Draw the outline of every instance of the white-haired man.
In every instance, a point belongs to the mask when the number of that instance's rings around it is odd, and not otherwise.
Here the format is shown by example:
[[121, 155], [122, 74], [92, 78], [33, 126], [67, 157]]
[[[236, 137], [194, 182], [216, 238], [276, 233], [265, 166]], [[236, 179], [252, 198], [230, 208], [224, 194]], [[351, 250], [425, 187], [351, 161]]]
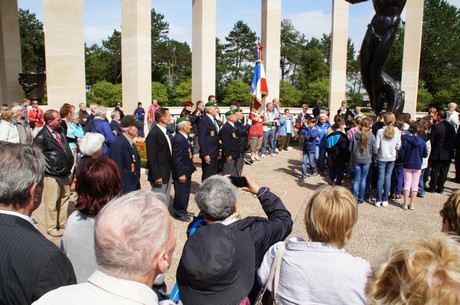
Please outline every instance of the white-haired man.
[[59, 288], [48, 293], [38, 300], [34, 305], [75, 304], [97, 304], [102, 305], [123, 304], [127, 305], [142, 304], [158, 304], [158, 298], [151, 288], [157, 275], [164, 273], [169, 269], [175, 245], [175, 240], [172, 223], [165, 205], [151, 191], [139, 190], [113, 200], [99, 212], [95, 224], [95, 248], [97, 265], [98, 269], [90, 277], [86, 283]]
[[65, 285], [75, 284], [76, 280], [72, 266], [66, 255], [57, 247], [40, 233], [36, 227], [31, 215], [39, 206], [42, 200], [43, 184], [45, 169], [45, 162], [43, 154], [37, 147], [29, 145], [2, 143], [0, 147], [0, 260], [0, 304], [17, 305], [28, 305], [35, 301], [49, 291]]
[[457, 106], [457, 104], [452, 102], [448, 104], [447, 113], [448, 114], [447, 121], [448, 122], [454, 126], [455, 130], [457, 130], [459, 125], [459, 114], [456, 110]]
[[103, 153], [104, 156], [107, 156], [111, 144], [115, 141], [116, 137], [109, 124], [106, 120], [106, 108], [103, 106], [97, 106], [94, 110], [94, 118], [91, 124], [93, 126], [88, 127], [87, 132], [95, 132], [99, 133], [103, 135], [105, 139]]

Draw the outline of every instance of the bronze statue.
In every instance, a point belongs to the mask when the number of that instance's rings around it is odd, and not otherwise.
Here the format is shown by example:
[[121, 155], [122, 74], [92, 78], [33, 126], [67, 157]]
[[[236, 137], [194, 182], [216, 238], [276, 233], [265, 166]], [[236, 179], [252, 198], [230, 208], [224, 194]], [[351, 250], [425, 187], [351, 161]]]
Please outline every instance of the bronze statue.
[[[404, 101], [399, 83], [382, 70], [390, 52], [392, 46], [399, 26], [401, 14], [405, 6], [407, 0], [373, 0], [374, 9], [376, 13], [372, 19], [369, 25], [360, 50], [360, 65], [363, 84], [369, 96], [371, 107], [377, 115], [383, 110], [385, 100], [387, 102], [387, 106], [386, 110], [398, 114], [402, 113], [404, 106]], [[368, 1], [366, 0], [345, 0], [352, 4]]]
[[46, 76], [44, 73], [35, 73], [31, 72], [29, 73], [20, 73], [18, 79], [18, 80], [24, 91], [27, 98], [31, 100], [35, 100], [40, 101], [44, 99], [44, 92], [45, 88]]

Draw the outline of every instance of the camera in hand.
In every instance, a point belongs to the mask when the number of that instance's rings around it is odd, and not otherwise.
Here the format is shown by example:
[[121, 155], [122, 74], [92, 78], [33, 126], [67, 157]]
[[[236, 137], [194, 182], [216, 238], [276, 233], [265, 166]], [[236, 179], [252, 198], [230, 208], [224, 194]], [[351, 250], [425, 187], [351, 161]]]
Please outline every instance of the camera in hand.
[[239, 188], [246, 187], [248, 187], [248, 185], [247, 181], [245, 177], [233, 176], [231, 176], [229, 177], [233, 185], [234, 185]]

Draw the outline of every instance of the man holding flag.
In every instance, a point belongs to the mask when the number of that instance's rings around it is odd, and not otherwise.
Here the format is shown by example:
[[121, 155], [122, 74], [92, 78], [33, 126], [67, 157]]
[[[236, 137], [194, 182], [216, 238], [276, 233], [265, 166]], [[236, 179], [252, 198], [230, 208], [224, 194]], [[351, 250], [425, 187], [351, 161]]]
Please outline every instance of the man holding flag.
[[251, 87], [251, 93], [254, 98], [254, 109], [258, 111], [264, 108], [261, 108], [265, 98], [268, 94], [268, 89], [266, 77], [262, 59], [262, 53], [263, 47], [259, 42], [256, 48], [256, 61], [255, 65], [254, 74]]

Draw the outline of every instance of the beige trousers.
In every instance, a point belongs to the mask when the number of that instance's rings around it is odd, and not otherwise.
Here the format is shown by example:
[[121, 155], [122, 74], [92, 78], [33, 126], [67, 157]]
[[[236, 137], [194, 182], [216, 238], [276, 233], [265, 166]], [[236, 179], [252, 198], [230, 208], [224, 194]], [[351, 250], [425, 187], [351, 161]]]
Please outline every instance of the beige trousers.
[[67, 221], [68, 215], [68, 206], [70, 198], [70, 193], [69, 178], [64, 179], [64, 183], [61, 185], [59, 185], [55, 178], [49, 177], [44, 177], [44, 188], [42, 202], [45, 206], [45, 219], [47, 232], [49, 232], [53, 229], [64, 229]]

